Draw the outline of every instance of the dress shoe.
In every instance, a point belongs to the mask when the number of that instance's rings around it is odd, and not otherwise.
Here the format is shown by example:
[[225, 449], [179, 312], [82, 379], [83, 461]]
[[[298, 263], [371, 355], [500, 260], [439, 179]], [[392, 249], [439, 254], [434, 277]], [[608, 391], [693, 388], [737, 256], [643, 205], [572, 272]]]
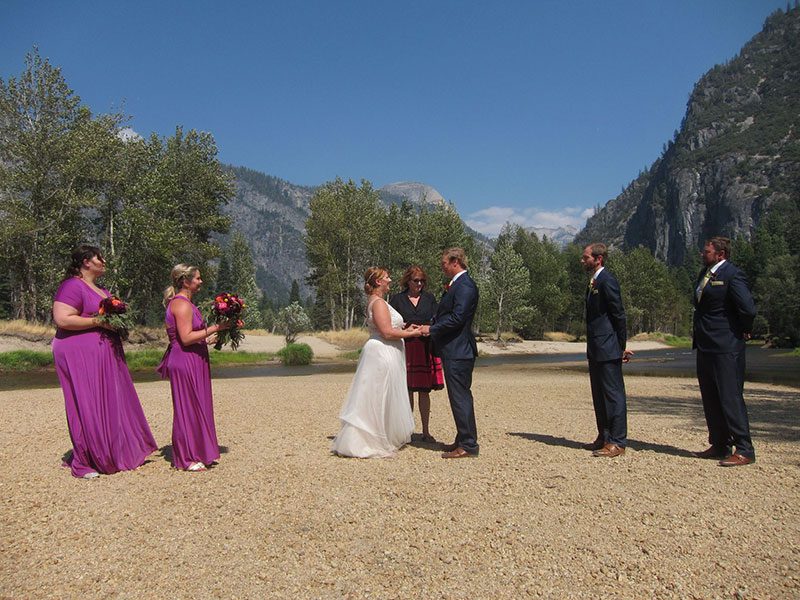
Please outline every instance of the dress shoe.
[[623, 455], [625, 452], [625, 448], [614, 444], [605, 444], [603, 448], [596, 450], [592, 453], [592, 456], [597, 457], [607, 457], [611, 458]]
[[725, 459], [731, 455], [731, 451], [725, 448], [720, 448], [711, 446], [704, 451], [691, 453], [697, 458], [706, 459], [713, 459], [718, 460]]
[[454, 443], [452, 444], [441, 444], [441, 450], [445, 452], [451, 452], [459, 447], [458, 444]]
[[737, 453], [735, 453], [729, 457], [724, 459], [719, 462], [719, 466], [728, 467], [742, 466], [750, 464], [756, 461], [752, 458], [746, 457]]
[[445, 452], [441, 455], [442, 458], [449, 459], [475, 457], [478, 455], [476, 454], [472, 454], [460, 447], [456, 447], [453, 451]]
[[605, 446], [605, 442], [602, 438], [598, 438], [591, 443], [582, 444], [581, 447], [586, 450], [592, 451], [596, 451], [601, 449]]

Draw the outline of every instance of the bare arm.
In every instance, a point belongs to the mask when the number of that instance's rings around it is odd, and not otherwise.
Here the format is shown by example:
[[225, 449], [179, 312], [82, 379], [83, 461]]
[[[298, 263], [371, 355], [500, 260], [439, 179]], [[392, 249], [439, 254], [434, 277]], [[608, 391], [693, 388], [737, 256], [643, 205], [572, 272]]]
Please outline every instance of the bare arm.
[[209, 336], [229, 327], [229, 324], [216, 324], [196, 331], [192, 329], [192, 319], [193, 315], [189, 302], [172, 302], [169, 307], [175, 319], [177, 336], [182, 346], [188, 346], [200, 342]]
[[59, 328], [64, 330], [75, 331], [87, 330], [98, 327], [102, 327], [114, 330], [108, 324], [95, 317], [82, 317], [77, 309], [70, 305], [59, 301], [54, 301], [52, 311], [54, 321]]
[[421, 328], [417, 326], [412, 326], [407, 329], [394, 329], [391, 324], [391, 319], [387, 303], [384, 301], [378, 300], [373, 302], [372, 309], [372, 314], [375, 325], [382, 337], [387, 340], [394, 340], [412, 337], [419, 337], [421, 334]]

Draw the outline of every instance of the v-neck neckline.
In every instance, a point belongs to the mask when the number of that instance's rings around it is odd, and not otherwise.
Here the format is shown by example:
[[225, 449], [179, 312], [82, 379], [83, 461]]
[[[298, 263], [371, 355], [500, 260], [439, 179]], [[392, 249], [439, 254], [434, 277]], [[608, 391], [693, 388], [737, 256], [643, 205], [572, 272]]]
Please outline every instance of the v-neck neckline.
[[110, 295], [102, 295], [84, 280], [80, 277], [76, 277], [79, 281], [88, 288], [96, 295], [103, 299], [110, 297]]

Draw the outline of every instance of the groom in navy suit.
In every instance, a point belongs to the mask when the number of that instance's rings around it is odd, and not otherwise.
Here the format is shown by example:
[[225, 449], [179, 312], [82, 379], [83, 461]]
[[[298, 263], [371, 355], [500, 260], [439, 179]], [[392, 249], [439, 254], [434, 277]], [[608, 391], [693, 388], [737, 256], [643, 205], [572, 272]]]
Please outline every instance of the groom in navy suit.
[[472, 375], [477, 354], [477, 346], [472, 330], [472, 324], [479, 297], [477, 286], [467, 272], [467, 260], [462, 248], [450, 248], [443, 252], [441, 260], [442, 270], [450, 279], [431, 325], [423, 327], [423, 333], [431, 336], [435, 353], [441, 357], [448, 395], [457, 430], [454, 444], [444, 447], [442, 458], [460, 458], [478, 455], [479, 449], [473, 399], [471, 389]]
[[[750, 338], [756, 310], [745, 275], [730, 262], [730, 239], [722, 237], [712, 237], [705, 244], [701, 254], [705, 267], [698, 275], [693, 300], [695, 308], [693, 323], [693, 346], [697, 351], [696, 362], [697, 374], [709, 435], [710, 448], [694, 454], [698, 457], [720, 459], [720, 466], [742, 466], [756, 461], [750, 433], [748, 415], [743, 396], [745, 364], [745, 341]], [[731, 456], [731, 446], [737, 449]]]
[[622, 302], [619, 284], [615, 278], [605, 267], [607, 248], [604, 244], [594, 243], [584, 249], [581, 260], [584, 269], [591, 276], [586, 295], [587, 353], [593, 402], [598, 433], [595, 441], [583, 447], [593, 451], [593, 456], [612, 458], [624, 454], [627, 443], [627, 421], [626, 396], [621, 363], [629, 361], [633, 353], [626, 349], [627, 332], [626, 327], [626, 317]]

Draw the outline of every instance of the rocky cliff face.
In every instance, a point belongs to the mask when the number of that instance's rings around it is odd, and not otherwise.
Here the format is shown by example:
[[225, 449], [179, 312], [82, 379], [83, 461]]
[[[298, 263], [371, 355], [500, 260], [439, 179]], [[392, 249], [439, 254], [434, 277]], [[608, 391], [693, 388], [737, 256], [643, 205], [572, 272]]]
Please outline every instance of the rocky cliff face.
[[242, 167], [228, 167], [234, 177], [237, 191], [234, 199], [224, 210], [232, 219], [232, 229], [241, 232], [250, 244], [256, 269], [256, 282], [269, 298], [283, 303], [288, 301], [293, 279], [299, 283], [302, 298], [310, 292], [306, 285], [307, 263], [302, 236], [309, 213], [309, 202], [314, 192], [313, 188], [295, 185], [281, 179]]
[[648, 171], [639, 175], [622, 193], [594, 215], [576, 238], [576, 242], [602, 241], [624, 248], [646, 246], [659, 258], [673, 265], [682, 264], [688, 253], [695, 253], [707, 237], [719, 234], [750, 239], [761, 219], [778, 200], [797, 195], [800, 186], [800, 9], [795, 8], [785, 13], [779, 11], [768, 18], [762, 31], [743, 47], [739, 55], [724, 65], [714, 66], [696, 85], [687, 105], [687, 111], [680, 129]]
[[[256, 280], [259, 287], [272, 299], [282, 304], [288, 301], [293, 279], [297, 281], [300, 287], [301, 297], [305, 298], [312, 291], [305, 281], [308, 271], [308, 267], [303, 239], [306, 221], [310, 214], [310, 204], [315, 188], [296, 185], [281, 179], [243, 167], [227, 167], [234, 178], [237, 196], [223, 209], [232, 219], [232, 230], [240, 231], [250, 243], [256, 268]], [[400, 182], [386, 186], [378, 190], [384, 203], [397, 203], [407, 200], [414, 204], [444, 204], [445, 200], [436, 189], [423, 183]], [[475, 236], [482, 238], [476, 231]]]

